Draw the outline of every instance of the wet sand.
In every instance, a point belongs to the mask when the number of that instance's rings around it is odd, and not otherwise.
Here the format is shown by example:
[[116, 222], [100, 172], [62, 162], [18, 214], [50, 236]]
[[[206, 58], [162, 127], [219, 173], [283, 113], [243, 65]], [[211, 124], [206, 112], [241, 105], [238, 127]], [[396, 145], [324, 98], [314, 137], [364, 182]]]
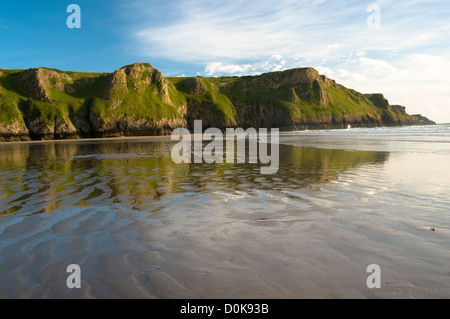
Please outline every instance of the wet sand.
[[171, 141], [171, 135], [161, 135], [159, 136], [123, 136], [117, 137], [95, 138], [89, 138], [67, 139], [58, 139], [40, 140], [18, 141], [12, 141], [0, 142], [0, 145], [15, 144], [26, 144], [31, 143], [35, 144], [50, 143], [56, 143], [79, 142], [89, 142], [96, 141], [100, 142], [109, 141], [134, 140], [157, 141]]
[[[280, 144], [280, 168], [276, 175], [260, 175], [259, 165], [249, 164], [174, 164], [170, 158], [171, 143], [164, 140], [128, 139], [7, 144], [0, 146], [0, 298], [450, 298], [450, 213], [448, 156], [443, 152], [417, 151], [356, 150], [316, 148]], [[81, 268], [81, 289], [67, 289], [66, 266], [77, 263]], [[381, 289], [368, 289], [366, 267], [377, 263], [381, 268]]]

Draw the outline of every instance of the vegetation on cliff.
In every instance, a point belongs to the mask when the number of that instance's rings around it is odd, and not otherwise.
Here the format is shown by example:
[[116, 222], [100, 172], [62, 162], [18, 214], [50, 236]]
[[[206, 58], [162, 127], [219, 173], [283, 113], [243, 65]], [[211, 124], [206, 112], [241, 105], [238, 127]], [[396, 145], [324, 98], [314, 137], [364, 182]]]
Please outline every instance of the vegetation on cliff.
[[201, 77], [179, 78], [166, 78], [148, 63], [136, 63], [119, 69], [112, 73], [94, 73], [72, 72], [43, 68], [24, 70], [10, 70], [0, 69], [0, 140], [114, 136], [127, 135], [149, 135], [166, 134], [178, 127], [191, 127], [195, 119], [202, 119], [204, 126], [225, 127], [277, 127], [348, 126], [366, 126], [434, 124], [422, 115], [409, 115], [402, 106], [392, 105], [380, 94], [363, 94], [344, 87], [322, 75], [312, 68], [302, 68], [264, 74], [257, 76], [206, 78]]

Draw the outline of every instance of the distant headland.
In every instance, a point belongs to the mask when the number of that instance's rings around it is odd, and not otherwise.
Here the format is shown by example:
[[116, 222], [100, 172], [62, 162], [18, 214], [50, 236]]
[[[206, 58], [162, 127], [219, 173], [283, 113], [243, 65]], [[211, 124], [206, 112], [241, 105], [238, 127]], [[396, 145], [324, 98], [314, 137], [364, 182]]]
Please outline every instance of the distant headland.
[[135, 63], [121, 68], [112, 73], [94, 73], [63, 71], [45, 68], [36, 68], [25, 70], [0, 69], [0, 141], [20, 140], [156, 135], [170, 134], [173, 129], [180, 127], [192, 128], [194, 120], [201, 119], [205, 127], [305, 128], [362, 127], [436, 124], [422, 115], [408, 115], [404, 106], [389, 104], [382, 94], [363, 94], [343, 86], [328, 78], [312, 68], [299, 68], [253, 76], [229, 77], [164, 77], [161, 72], [148, 63]]

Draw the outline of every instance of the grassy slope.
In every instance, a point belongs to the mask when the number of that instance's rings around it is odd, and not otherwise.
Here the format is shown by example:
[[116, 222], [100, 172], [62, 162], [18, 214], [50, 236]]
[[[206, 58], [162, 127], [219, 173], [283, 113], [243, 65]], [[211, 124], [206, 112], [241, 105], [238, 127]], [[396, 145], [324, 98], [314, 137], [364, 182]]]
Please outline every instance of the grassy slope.
[[[63, 117], [72, 119], [73, 115], [88, 121], [90, 111], [100, 117], [115, 117], [119, 118], [128, 115], [138, 119], [158, 120], [162, 118], [179, 118], [180, 116], [174, 105], [164, 102], [158, 91], [158, 83], [153, 83], [145, 86], [127, 75], [127, 87], [123, 89], [113, 90], [110, 97], [104, 96], [107, 89], [109, 74], [101, 73], [90, 73], [53, 70], [59, 74], [67, 75], [72, 79], [73, 83], [61, 78], [49, 78], [48, 81], [52, 84], [59, 82], [70, 85], [75, 91], [61, 90], [55, 89], [51, 85], [46, 87], [51, 103], [32, 98], [23, 93], [25, 89], [14, 79], [22, 70], [2, 70], [0, 81], [0, 122], [9, 124], [15, 120], [22, 120], [22, 112], [30, 121], [42, 116], [46, 125], [52, 125], [56, 119]], [[185, 102], [182, 94], [172, 87], [168, 87], [168, 95], [175, 105], [180, 105]], [[111, 107], [111, 101], [119, 100], [118, 107]]]
[[[0, 121], [5, 123], [16, 118], [22, 118], [22, 114], [31, 121], [41, 117], [43, 118], [45, 124], [52, 125], [56, 119], [63, 117], [69, 118], [69, 113], [79, 112], [85, 102], [86, 98], [83, 94], [69, 94], [50, 87], [46, 87], [51, 103], [48, 103], [28, 96], [24, 93], [25, 89], [15, 77], [24, 70], [11, 70], [7, 72], [3, 71], [2, 77], [0, 79], [0, 92], [1, 96], [0, 105], [0, 110], [3, 115], [5, 110], [13, 110], [16, 117], [9, 115], [5, 118], [0, 116]], [[60, 74], [66, 74], [71, 76], [75, 81], [83, 78], [90, 77], [96, 78], [102, 76], [102, 74], [93, 73], [71, 72], [65, 72], [57, 70], [53, 70]], [[47, 80], [51, 83], [56, 83], [56, 81], [61, 81], [67, 85], [69, 81], [53, 78]], [[95, 85], [85, 90], [93, 93], [97, 89]]]
[[[245, 105], [259, 105], [263, 107], [275, 107], [281, 109], [289, 115], [293, 120], [303, 118], [318, 119], [326, 117], [333, 114], [338, 115], [352, 114], [363, 115], [374, 115], [381, 114], [381, 108], [377, 107], [368, 99], [361, 94], [352, 90], [342, 88], [336, 85], [332, 85], [326, 88], [331, 97], [330, 103], [324, 107], [319, 105], [319, 101], [315, 98], [313, 93], [311, 98], [301, 98], [300, 96], [302, 91], [314, 92], [314, 82], [302, 84], [295, 88], [289, 85], [280, 87], [275, 89], [262, 89], [255, 93], [242, 92], [239, 88], [243, 82], [251, 82], [255, 77], [223, 77], [221, 78], [212, 78], [206, 79], [218, 87], [222, 84], [225, 88], [219, 90], [226, 99], [226, 103], [221, 106], [224, 109], [231, 109], [228, 101], [235, 102], [234, 105], [242, 104]], [[275, 79], [275, 84], [283, 79]]]
[[[176, 108], [185, 102], [181, 94], [175, 88], [169, 85], [165, 89], [162, 84], [162, 80], [158, 80], [157, 83], [145, 84], [139, 79], [133, 78], [127, 75], [126, 80], [127, 84], [126, 87], [120, 87], [112, 90], [108, 100], [99, 98], [95, 99], [94, 107], [100, 116], [110, 116], [118, 118], [122, 116], [131, 116], [137, 119], [147, 119], [157, 121], [163, 118], [179, 118], [181, 117]], [[111, 100], [120, 102], [119, 106], [111, 108], [109, 104]], [[168, 103], [163, 100], [162, 94], [168, 94], [169, 98], [172, 103]], [[143, 72], [142, 77], [150, 76]]]
[[23, 122], [22, 115], [20, 110], [18, 106], [21, 100], [26, 98], [15, 92], [12, 83], [12, 77], [24, 70], [1, 70], [0, 83], [0, 123], [11, 124], [16, 121]]
[[[228, 124], [236, 123], [235, 116], [243, 106], [254, 106], [279, 109], [295, 121], [302, 119], [322, 119], [333, 115], [369, 115], [376, 117], [383, 114], [396, 115], [375, 99], [335, 84], [326, 87], [313, 80], [293, 86], [287, 85], [271, 89], [262, 87], [252, 91], [241, 89], [250, 86], [257, 77], [248, 76], [242, 77], [196, 78], [201, 82], [202, 90], [194, 94], [186, 84], [187, 78], [166, 78], [172, 85], [166, 86], [171, 103], [163, 101], [161, 90], [161, 82], [146, 84], [134, 77], [126, 76], [126, 86], [120, 86], [108, 91], [108, 82], [111, 74], [76, 72], [52, 70], [61, 76], [49, 79], [46, 88], [51, 104], [26, 96], [24, 88], [14, 79], [22, 70], [0, 70], [0, 122], [9, 124], [15, 121], [23, 122], [22, 115], [31, 120], [42, 117], [46, 125], [52, 125], [56, 119], [63, 117], [73, 121], [74, 116], [88, 122], [90, 114], [105, 118], [109, 117], [120, 118], [128, 115], [137, 119], [146, 119], [156, 121], [163, 118], [180, 118], [177, 108], [187, 102], [193, 102], [201, 107], [218, 115]], [[326, 105], [320, 105], [317, 96], [320, 85], [327, 91], [330, 98]], [[270, 82], [279, 83], [288, 73], [276, 72], [271, 74]], [[51, 87], [58, 83], [67, 84], [74, 90], [62, 90]], [[144, 72], [139, 76], [149, 76]], [[66, 80], [65, 77], [70, 77], [71, 81]]]
[[197, 94], [190, 94], [189, 89], [186, 84], [186, 78], [175, 77], [177, 78], [167, 78], [176, 88], [182, 95], [185, 100], [189, 102], [196, 102], [199, 106], [209, 110], [217, 114], [223, 118], [225, 122], [230, 124], [235, 122], [234, 115], [234, 110], [235, 108], [229, 98], [220, 91], [218, 87], [219, 79], [215, 78], [197, 78], [198, 81], [201, 81], [202, 87], [204, 91]]

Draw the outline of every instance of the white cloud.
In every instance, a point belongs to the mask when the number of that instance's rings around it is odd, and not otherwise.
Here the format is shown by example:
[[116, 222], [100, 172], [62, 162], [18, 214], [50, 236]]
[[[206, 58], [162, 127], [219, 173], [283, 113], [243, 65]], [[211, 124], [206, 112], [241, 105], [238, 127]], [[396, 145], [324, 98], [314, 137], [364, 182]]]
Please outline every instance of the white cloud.
[[438, 122], [450, 122], [450, 103], [447, 95], [450, 82], [447, 76], [450, 72], [450, 55], [437, 56], [426, 54], [411, 54], [392, 61], [363, 58], [347, 61], [337, 66], [337, 69], [322, 67], [321, 70], [339, 83], [363, 93], [383, 93], [391, 104], [400, 104], [407, 107], [407, 112], [411, 114], [420, 113]]
[[201, 0], [197, 1], [180, 0], [173, 2], [168, 9], [177, 17], [166, 24], [154, 25], [151, 19], [136, 29], [135, 34], [145, 55], [154, 56], [162, 56], [179, 61], [198, 63], [211, 63], [218, 60], [232, 63], [236, 60], [260, 60], [268, 56], [279, 58], [292, 59], [296, 57], [318, 59], [336, 59], [347, 55], [351, 52], [357, 54], [366, 54], [372, 50], [392, 51], [437, 45], [446, 40], [450, 27], [450, 23], [446, 15], [450, 10], [445, 1], [434, 1], [432, 6], [422, 1], [409, 1], [405, 3], [390, 1], [379, 1], [382, 11], [383, 26], [378, 30], [370, 30], [365, 23], [369, 15], [366, 11], [367, 4], [354, 0], [350, 0], [343, 4], [338, 2], [305, 0], [301, 1], [284, 0], [276, 1], [244, 1], [240, 0], [220, 1]]
[[265, 72], [269, 72], [280, 71], [290, 68], [293, 64], [288, 64], [288, 61], [284, 59], [281, 55], [273, 55], [268, 59], [263, 61], [259, 61], [252, 64], [226, 64], [221, 62], [217, 62], [209, 63], [205, 68], [205, 74], [209, 76], [234, 75], [239, 75], [260, 74]]
[[325, 75], [330, 78], [334, 78], [333, 77], [336, 73], [329, 67], [319, 66], [315, 66], [317, 67], [314, 67], [320, 74]]
[[377, 78], [375, 79], [382, 78], [388, 76], [400, 76], [402, 71], [402, 70], [395, 67], [391, 64], [386, 61], [363, 57], [356, 60], [355, 61], [359, 68], [359, 69], [364, 70], [364, 73], [370, 78]]
[[[338, 4], [326, 4], [322, 1], [301, 1], [281, 0], [276, 2], [268, 1], [198, 1], [194, 3], [187, 1], [179, 1], [170, 9], [179, 12], [179, 18], [166, 25], [151, 25], [138, 29], [136, 35], [144, 50], [150, 55], [162, 55], [176, 60], [189, 61], [194, 63], [215, 60], [252, 59], [262, 59], [268, 56], [279, 58], [283, 56], [309, 56], [314, 57], [329, 54], [341, 47], [340, 43], [324, 43], [323, 36], [330, 32], [325, 32], [329, 27], [343, 11], [342, 7]], [[351, 27], [344, 24], [340, 31], [351, 31]]]
[[225, 74], [243, 74], [251, 70], [252, 66], [248, 64], [244, 65], [229, 64], [225, 64], [218, 62], [214, 63], [211, 63], [206, 66], [205, 69], [206, 74], [210, 76], [215, 76]]
[[283, 56], [281, 55], [272, 55], [271, 58], [273, 60], [278, 60], [279, 61], [283, 59]]
[[[450, 123], [449, 98], [443, 96], [442, 91], [448, 92], [449, 59], [450, 45], [448, 38], [450, 31], [450, 3], [446, 0], [409, 0], [403, 1], [381, 0], [375, 2], [381, 7], [381, 28], [372, 30], [367, 27], [367, 6], [375, 1], [365, 2], [350, 0], [344, 2], [317, 0], [280, 0], [275, 2], [267, 0], [252, 1], [236, 0], [225, 1], [211, 0], [174, 0], [165, 5], [151, 6], [145, 11], [146, 0], [129, 16], [138, 21], [132, 31], [140, 54], [149, 58], [163, 58], [196, 65], [208, 76], [254, 74], [287, 69], [295, 67], [314, 66], [322, 73], [349, 87], [364, 92], [383, 92], [393, 104], [404, 104], [410, 112], [423, 113], [431, 117], [440, 114]], [[154, 24], [156, 18], [160, 23]]]

